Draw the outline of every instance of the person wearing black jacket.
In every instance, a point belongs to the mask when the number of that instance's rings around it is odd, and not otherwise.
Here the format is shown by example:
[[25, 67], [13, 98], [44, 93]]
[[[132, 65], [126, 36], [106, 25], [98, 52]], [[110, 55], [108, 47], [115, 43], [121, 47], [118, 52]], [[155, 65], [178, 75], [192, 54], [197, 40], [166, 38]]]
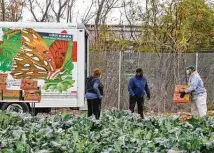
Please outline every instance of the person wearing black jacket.
[[100, 69], [94, 69], [93, 72], [92, 76], [89, 76], [86, 80], [86, 95], [88, 107], [88, 117], [93, 115], [94, 114], [96, 119], [98, 119], [100, 118], [101, 106], [101, 101], [103, 97], [103, 85], [102, 85], [100, 80], [101, 74], [102, 73]]
[[134, 109], [137, 102], [138, 110], [138, 112], [143, 119], [144, 117], [143, 110], [144, 100], [144, 96], [146, 91], [148, 101], [150, 98], [150, 91], [148, 87], [147, 79], [143, 76], [143, 70], [140, 68], [139, 67], [136, 71], [136, 75], [130, 79], [128, 87], [129, 95], [130, 95], [129, 108], [133, 113], [134, 111]]

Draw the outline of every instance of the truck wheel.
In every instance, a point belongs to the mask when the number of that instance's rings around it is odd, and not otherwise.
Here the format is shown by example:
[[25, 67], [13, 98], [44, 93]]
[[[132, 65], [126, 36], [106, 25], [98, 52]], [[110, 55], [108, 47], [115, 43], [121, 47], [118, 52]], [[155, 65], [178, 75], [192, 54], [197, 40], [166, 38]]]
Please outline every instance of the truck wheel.
[[21, 113], [29, 112], [29, 108], [27, 104], [25, 103], [4, 103], [2, 106], [2, 110], [6, 110], [10, 112], [14, 112]]

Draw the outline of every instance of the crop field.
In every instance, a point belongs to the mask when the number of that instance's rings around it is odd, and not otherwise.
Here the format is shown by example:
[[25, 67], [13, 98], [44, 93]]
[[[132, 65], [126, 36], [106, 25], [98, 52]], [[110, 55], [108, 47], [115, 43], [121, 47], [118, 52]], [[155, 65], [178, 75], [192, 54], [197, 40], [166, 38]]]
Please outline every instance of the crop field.
[[41, 116], [33, 117], [26, 114], [18, 114], [3, 112], [1, 112], [0, 119], [0, 152], [3, 153], [148, 153], [152, 152], [161, 153], [210, 153], [214, 152], [214, 119], [210, 117], [196, 119], [192, 118], [184, 122], [177, 116], [165, 117], [153, 117], [142, 120], [137, 114], [133, 114], [128, 111], [111, 110], [103, 112], [101, 120], [95, 120], [93, 117], [89, 118], [85, 115], [77, 116], [73, 116], [67, 113], [59, 114], [61, 115]]

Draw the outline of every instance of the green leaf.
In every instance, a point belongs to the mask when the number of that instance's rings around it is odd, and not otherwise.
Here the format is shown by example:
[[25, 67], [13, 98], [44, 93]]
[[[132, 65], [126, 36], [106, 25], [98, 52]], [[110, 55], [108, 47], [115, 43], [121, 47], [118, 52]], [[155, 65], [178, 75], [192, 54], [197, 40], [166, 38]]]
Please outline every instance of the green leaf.
[[61, 116], [62, 121], [66, 121], [71, 118], [71, 115], [67, 113], [62, 113]]

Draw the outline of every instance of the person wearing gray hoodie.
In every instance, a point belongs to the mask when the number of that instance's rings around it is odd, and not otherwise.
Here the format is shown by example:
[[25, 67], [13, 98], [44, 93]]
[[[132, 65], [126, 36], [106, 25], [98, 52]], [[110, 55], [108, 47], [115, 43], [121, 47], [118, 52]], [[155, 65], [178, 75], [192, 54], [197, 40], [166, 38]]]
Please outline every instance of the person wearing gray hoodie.
[[204, 86], [203, 82], [199, 74], [196, 70], [194, 66], [192, 65], [188, 67], [187, 66], [186, 72], [188, 76], [189, 74], [189, 78], [188, 82], [189, 88], [188, 88], [183, 92], [181, 92], [181, 99], [186, 93], [190, 93], [191, 95], [191, 111], [194, 117], [202, 117], [207, 115], [207, 91]]

